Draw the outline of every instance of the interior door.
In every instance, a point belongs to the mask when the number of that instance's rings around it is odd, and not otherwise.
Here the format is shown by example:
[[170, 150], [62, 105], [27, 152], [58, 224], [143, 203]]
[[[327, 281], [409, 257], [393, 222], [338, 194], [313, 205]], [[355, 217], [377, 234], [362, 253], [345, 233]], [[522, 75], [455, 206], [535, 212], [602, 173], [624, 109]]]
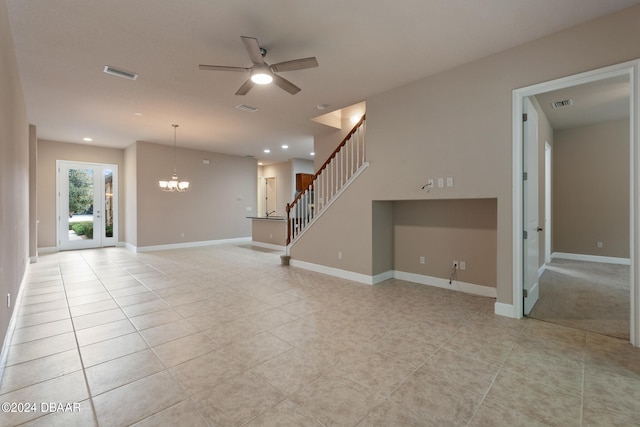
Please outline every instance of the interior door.
[[277, 206], [276, 199], [276, 177], [266, 177], [265, 180], [266, 189], [265, 192], [265, 199], [266, 213], [265, 211], [266, 216], [276, 215]]
[[524, 315], [528, 315], [533, 308], [538, 299], [539, 294], [538, 279], [539, 255], [539, 245], [538, 232], [543, 230], [539, 227], [538, 212], [538, 121], [537, 112], [528, 97], [524, 99], [523, 109], [525, 116], [523, 120], [523, 147], [524, 159], [523, 169], [524, 173], [523, 180], [523, 228], [524, 232], [523, 241], [523, 276]]
[[117, 165], [113, 165], [57, 161], [58, 175], [57, 179], [58, 193], [57, 203], [58, 221], [58, 249], [63, 250], [104, 247], [116, 245], [117, 240]]

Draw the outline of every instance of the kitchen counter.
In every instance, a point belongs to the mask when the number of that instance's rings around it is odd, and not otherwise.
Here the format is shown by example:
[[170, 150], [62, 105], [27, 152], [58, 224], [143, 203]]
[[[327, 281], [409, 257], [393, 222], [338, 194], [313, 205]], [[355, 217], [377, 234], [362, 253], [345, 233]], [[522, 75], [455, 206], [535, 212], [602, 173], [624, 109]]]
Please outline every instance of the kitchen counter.
[[286, 246], [287, 228], [287, 218], [282, 216], [259, 216], [255, 217], [246, 217], [252, 221], [252, 242], [259, 244], [263, 244], [263, 246], [283, 248]]

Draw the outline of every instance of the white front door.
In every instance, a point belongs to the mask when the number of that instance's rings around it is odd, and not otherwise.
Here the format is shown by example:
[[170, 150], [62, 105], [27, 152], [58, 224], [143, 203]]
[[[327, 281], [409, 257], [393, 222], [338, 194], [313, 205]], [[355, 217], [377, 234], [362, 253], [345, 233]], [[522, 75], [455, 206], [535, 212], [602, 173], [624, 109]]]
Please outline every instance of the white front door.
[[117, 165], [70, 162], [66, 161], [57, 161], [57, 204], [58, 222], [57, 233], [58, 249], [62, 250], [92, 248], [107, 246], [114, 246], [117, 242]]
[[538, 219], [538, 121], [537, 112], [528, 97], [524, 100], [523, 110], [526, 117], [525, 121], [523, 116], [523, 152], [524, 156], [523, 165], [523, 228], [524, 232], [523, 239], [523, 275], [524, 315], [528, 315], [538, 300], [539, 290], [538, 286], [539, 248], [538, 232], [540, 231]]

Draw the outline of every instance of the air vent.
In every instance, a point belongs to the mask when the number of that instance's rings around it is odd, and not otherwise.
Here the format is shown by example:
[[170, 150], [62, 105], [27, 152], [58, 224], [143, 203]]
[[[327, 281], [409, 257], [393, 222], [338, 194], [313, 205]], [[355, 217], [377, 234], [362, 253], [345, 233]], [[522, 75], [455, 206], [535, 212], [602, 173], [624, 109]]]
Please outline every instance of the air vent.
[[552, 102], [551, 106], [552, 104], [553, 109], [555, 109], [567, 107], [573, 105], [573, 103], [572, 99], [566, 99], [564, 100]]
[[138, 74], [131, 72], [119, 69], [106, 65], [105, 64], [104, 70], [103, 68], [104, 73], [119, 77], [126, 78], [126, 79], [135, 80], [138, 78]]
[[241, 111], [247, 112], [251, 112], [252, 113], [258, 111], [258, 109], [254, 107], [247, 106], [242, 104], [240, 104], [235, 107], [235, 108]]

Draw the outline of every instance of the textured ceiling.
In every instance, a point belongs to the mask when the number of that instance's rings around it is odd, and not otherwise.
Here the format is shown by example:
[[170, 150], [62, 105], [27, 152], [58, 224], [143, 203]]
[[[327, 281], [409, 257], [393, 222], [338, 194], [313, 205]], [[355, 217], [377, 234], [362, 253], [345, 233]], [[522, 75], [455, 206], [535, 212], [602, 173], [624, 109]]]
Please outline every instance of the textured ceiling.
[[[239, 155], [251, 155], [269, 163], [293, 157], [310, 158], [314, 136], [330, 129], [310, 119], [362, 101], [367, 97], [636, 4], [639, 0], [401, 0], [393, 3], [387, 0], [188, 0], [6, 0], [29, 120], [38, 127], [38, 138], [78, 143], [88, 136], [94, 145], [123, 148], [138, 140], [172, 145], [172, 123], [178, 123], [178, 146]], [[255, 87], [245, 96], [234, 95], [247, 76], [241, 73], [198, 70], [198, 64], [251, 66], [241, 40], [240, 35], [255, 37], [266, 50], [269, 64], [309, 56], [317, 56], [319, 68], [281, 73], [303, 90], [293, 96], [274, 86]], [[101, 72], [106, 64], [140, 74], [135, 82], [111, 76]], [[254, 113], [240, 112], [234, 107], [242, 103], [259, 109]], [[265, 147], [273, 151], [268, 155], [262, 154]], [[319, 112], [318, 103], [329, 106]]]

